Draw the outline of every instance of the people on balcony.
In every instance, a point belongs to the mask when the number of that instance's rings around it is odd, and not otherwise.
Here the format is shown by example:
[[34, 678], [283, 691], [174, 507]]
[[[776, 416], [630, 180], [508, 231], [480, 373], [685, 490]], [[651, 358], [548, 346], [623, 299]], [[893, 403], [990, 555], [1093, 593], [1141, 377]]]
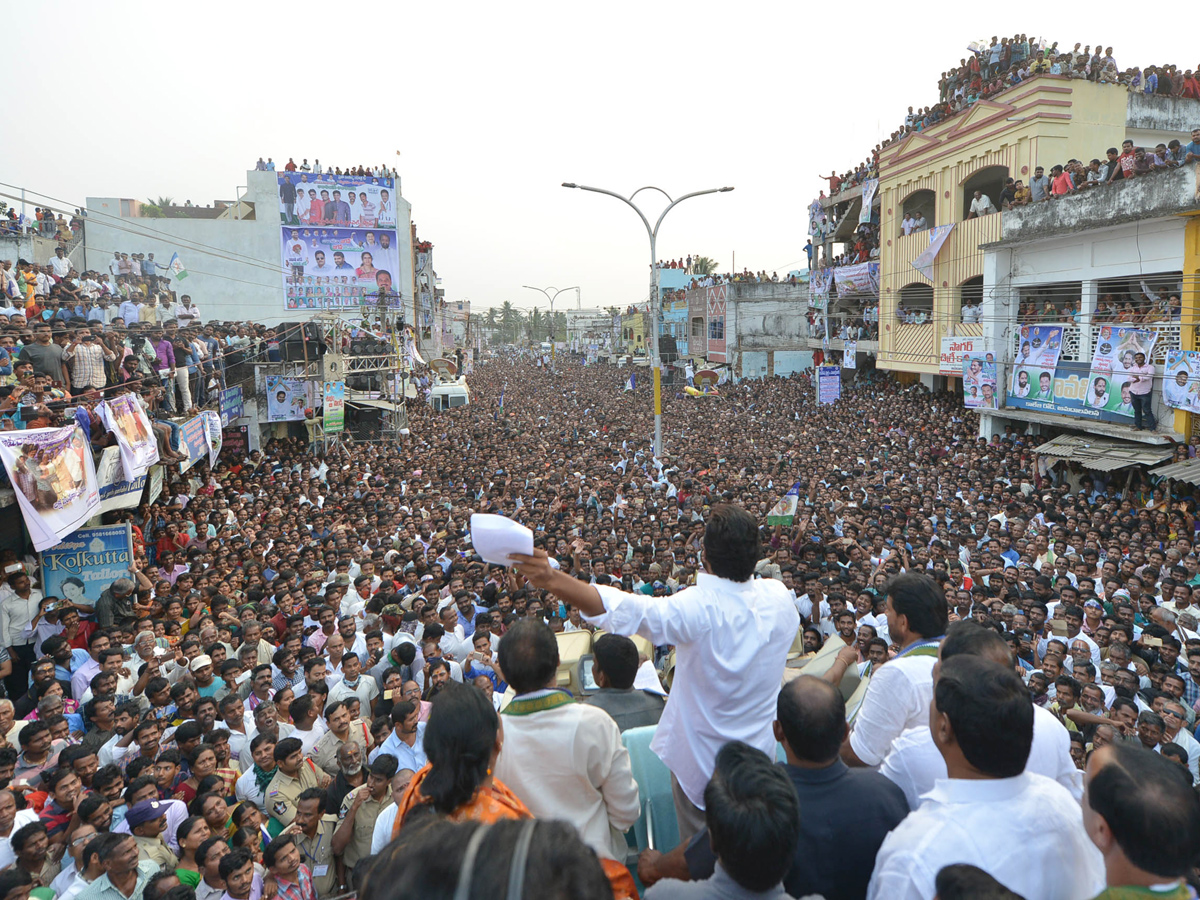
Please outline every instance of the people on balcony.
[[989, 196], [980, 190], [975, 190], [967, 218], [972, 219], [997, 212], [997, 209]]

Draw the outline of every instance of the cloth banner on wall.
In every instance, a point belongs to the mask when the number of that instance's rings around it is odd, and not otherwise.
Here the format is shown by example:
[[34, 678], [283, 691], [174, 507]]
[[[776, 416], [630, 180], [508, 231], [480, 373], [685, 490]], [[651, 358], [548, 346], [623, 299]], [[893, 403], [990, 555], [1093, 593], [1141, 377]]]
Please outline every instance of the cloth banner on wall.
[[932, 281], [934, 261], [945, 243], [954, 227], [954, 223], [946, 225], [937, 226], [929, 230], [929, 238], [930, 242], [927, 248], [912, 261], [911, 265], [916, 269], [926, 278]]
[[1167, 406], [1192, 412], [1200, 412], [1200, 352], [1192, 351], [1170, 350], [1168, 354], [1164, 371], [1163, 400]]
[[150, 467], [160, 459], [157, 444], [147, 414], [134, 394], [125, 394], [110, 399], [98, 405], [95, 410], [107, 428], [116, 436], [126, 483], [131, 482], [146, 474]]
[[1130, 420], [1134, 415], [1130, 385], [1136, 354], [1143, 353], [1148, 361], [1153, 358], [1153, 349], [1158, 337], [1157, 331], [1123, 326], [1105, 325], [1100, 328], [1089, 374], [1085, 405]]
[[81, 428], [72, 425], [62, 428], [49, 428], [0, 433], [0, 456], [13, 486], [34, 547], [40, 551], [53, 546], [99, 512], [100, 496], [90, 445]]
[[859, 224], [867, 224], [871, 222], [873, 200], [879, 184], [879, 178], [865, 180], [862, 184], [862, 205], [859, 217]]
[[848, 266], [839, 266], [833, 270], [839, 297], [860, 296], [878, 296], [879, 284], [879, 262], [866, 262]]
[[817, 399], [819, 404], [831, 404], [837, 401], [841, 395], [841, 375], [839, 366], [819, 366], [817, 370]]
[[307, 405], [307, 383], [302, 379], [268, 375], [266, 379], [266, 386], [268, 413], [268, 422], [301, 421], [305, 418], [304, 412]]
[[857, 341], [845, 341], [842, 363], [842, 367], [848, 369], [856, 369]]

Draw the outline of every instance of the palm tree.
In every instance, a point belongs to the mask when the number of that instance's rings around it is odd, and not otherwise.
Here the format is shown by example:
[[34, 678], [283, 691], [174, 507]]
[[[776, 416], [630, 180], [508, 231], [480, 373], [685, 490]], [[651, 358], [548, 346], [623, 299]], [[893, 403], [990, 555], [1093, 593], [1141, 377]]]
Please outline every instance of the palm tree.
[[544, 333], [546, 328], [545, 319], [539, 308], [535, 307], [528, 313], [527, 326], [529, 338], [534, 341], [538, 340], [540, 335]]
[[166, 208], [173, 205], [173, 198], [159, 196], [157, 200], [149, 199], [140, 204], [140, 208], [139, 212], [142, 217], [160, 218], [167, 216]]
[[502, 343], [515, 343], [520, 327], [521, 314], [513, 306], [511, 302], [505, 301], [502, 305], [500, 315], [500, 329]]
[[693, 274], [700, 275], [709, 275], [714, 274], [717, 270], [717, 265], [716, 261], [706, 256], [694, 257], [692, 262]]

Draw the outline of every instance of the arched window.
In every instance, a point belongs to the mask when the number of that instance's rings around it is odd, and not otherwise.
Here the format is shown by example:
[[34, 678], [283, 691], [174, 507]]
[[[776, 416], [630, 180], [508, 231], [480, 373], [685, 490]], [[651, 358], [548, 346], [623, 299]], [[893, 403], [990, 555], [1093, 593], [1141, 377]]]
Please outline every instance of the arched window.
[[963, 282], [959, 287], [960, 313], [964, 323], [977, 323], [982, 322], [983, 276], [976, 276]]
[[991, 202], [992, 211], [998, 211], [1000, 207], [1000, 199], [1009, 171], [1006, 166], [988, 166], [971, 175], [962, 185], [962, 219], [965, 220], [970, 216], [972, 204], [977, 190], [982, 196], [986, 196]]
[[923, 324], [931, 320], [933, 313], [933, 287], [928, 284], [913, 282], [901, 288], [896, 312], [897, 318], [902, 324]]
[[931, 190], [924, 189], [915, 191], [909, 195], [902, 203], [901, 218], [901, 233], [903, 234], [904, 215], [908, 213], [913, 223], [910, 232], [930, 229], [936, 224], [935, 215], [936, 193]]

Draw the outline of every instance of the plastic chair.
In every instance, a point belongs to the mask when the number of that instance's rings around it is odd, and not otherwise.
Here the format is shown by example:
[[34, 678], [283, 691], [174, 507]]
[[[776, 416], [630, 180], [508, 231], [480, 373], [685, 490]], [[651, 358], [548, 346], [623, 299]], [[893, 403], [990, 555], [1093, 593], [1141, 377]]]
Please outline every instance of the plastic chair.
[[578, 681], [578, 663], [581, 657], [590, 652], [592, 644], [592, 633], [584, 631], [564, 632], [556, 635], [560, 659], [560, 663], [557, 672], [557, 686], [569, 689], [578, 700], [582, 695], [582, 686]]
[[29, 896], [38, 900], [53, 900], [57, 896], [55, 891], [49, 887], [35, 887], [30, 890]]
[[657, 726], [645, 726], [627, 730], [622, 735], [622, 741], [630, 755], [631, 771], [638, 785], [641, 814], [631, 830], [637, 851], [654, 848], [666, 852], [679, 844], [679, 832], [672, 791], [671, 773], [650, 747]]

